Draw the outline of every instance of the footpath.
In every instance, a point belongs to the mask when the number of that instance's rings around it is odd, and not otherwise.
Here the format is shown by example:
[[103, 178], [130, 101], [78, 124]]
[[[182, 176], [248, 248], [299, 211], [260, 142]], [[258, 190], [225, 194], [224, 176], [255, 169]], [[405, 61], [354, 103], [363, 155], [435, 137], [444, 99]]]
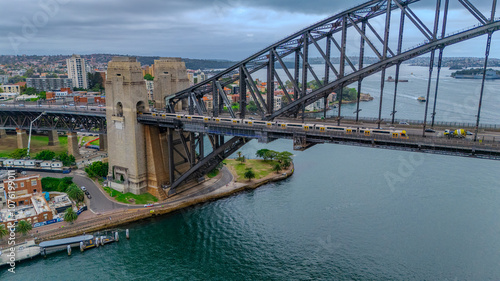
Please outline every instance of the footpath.
[[[75, 222], [71, 223], [64, 222], [35, 228], [25, 236], [18, 236], [20, 242], [24, 239], [34, 239], [38, 243], [45, 240], [59, 239], [110, 229], [115, 229], [127, 224], [152, 217], [166, 214], [202, 203], [230, 196], [236, 193], [253, 189], [270, 182], [283, 180], [289, 177], [294, 173], [293, 163], [288, 170], [284, 170], [279, 174], [272, 174], [260, 179], [249, 181], [239, 182], [235, 180], [236, 173], [224, 167], [219, 175], [198, 185], [193, 185], [182, 188], [174, 195], [161, 202], [157, 202], [152, 207], [148, 207], [119, 203], [119, 204], [124, 207], [106, 212], [95, 214], [89, 210], [82, 213]], [[108, 194], [102, 190], [101, 190], [106, 196]]]

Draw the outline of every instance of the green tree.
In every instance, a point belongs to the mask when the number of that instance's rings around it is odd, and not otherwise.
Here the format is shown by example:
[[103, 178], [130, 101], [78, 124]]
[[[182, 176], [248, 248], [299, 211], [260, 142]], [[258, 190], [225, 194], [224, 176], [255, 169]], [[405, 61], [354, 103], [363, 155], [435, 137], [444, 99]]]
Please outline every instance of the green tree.
[[257, 177], [256, 176], [252, 169], [250, 168], [248, 168], [244, 174], [244, 178], [248, 179], [250, 182], [253, 178]]
[[288, 169], [290, 166], [292, 162], [290, 161], [292, 160], [285, 160], [282, 162], [282, 166], [284, 169]]
[[106, 177], [108, 173], [109, 165], [108, 163], [104, 163], [100, 161], [95, 161], [97, 162], [94, 162], [85, 168], [85, 172], [87, 173], [89, 177], [94, 178], [102, 177]]
[[276, 157], [275, 155], [275, 160], [276, 160], [281, 164], [285, 161], [291, 161], [291, 156], [293, 156], [293, 154], [287, 151], [285, 151], [283, 152], [277, 153]]
[[21, 95], [37, 95], [37, 93], [38, 93], [36, 89], [32, 87], [29, 87], [27, 88], [23, 91], [21, 91]]
[[75, 162], [76, 161], [74, 156], [72, 155], [68, 155], [68, 153], [66, 152], [61, 152], [61, 153], [57, 155], [56, 159], [62, 161], [64, 166], [70, 166], [74, 164]]
[[254, 112], [258, 111], [258, 108], [255, 102], [254, 101], [250, 101], [247, 106], [247, 110], [250, 112]]
[[272, 160], [279, 154], [276, 151], [270, 150], [265, 153], [264, 160], [268, 161], [266, 160], [270, 159], [268, 160]]
[[21, 159], [27, 156], [27, 148], [22, 148], [24, 149], [17, 149], [15, 150], [11, 153], [9, 155], [10, 158], [19, 159]]
[[149, 73], [145, 75], [144, 78], [145, 80], [152, 81], [154, 80], [154, 77], [150, 74]]
[[235, 102], [234, 103], [233, 102], [231, 106], [234, 112], [235, 111], [239, 111], [239, 106], [240, 108], [239, 103]]
[[52, 73], [48, 75], [47, 74], [46, 78], [58, 78], [58, 75], [56, 73]]
[[4, 226], [6, 225], [0, 224], [0, 240], [2, 240], [4, 236], [7, 236], [9, 232], [7, 228]]
[[3, 93], [4, 92], [2, 88], [0, 88], [0, 93]]
[[272, 169], [273, 171], [277, 171], [275, 172], [278, 173], [282, 170], [282, 165], [279, 163], [275, 163], [275, 164]]
[[9, 84], [14, 84], [20, 82], [25, 82], [26, 80], [26, 78], [22, 76], [17, 75], [17, 76], [12, 77], [8, 79]]
[[38, 160], [51, 160], [55, 158], [55, 152], [48, 150], [44, 150], [36, 154], [35, 159]]
[[77, 221], [78, 216], [76, 212], [74, 211], [72, 207], [68, 207], [70, 208], [67, 208], [64, 214], [64, 221], [68, 222], [72, 224], [76, 219]]
[[82, 202], [84, 199], [84, 193], [76, 184], [72, 184], [67, 188], [66, 192], [70, 198], [78, 202]]
[[38, 95], [39, 99], [41, 99], [45, 100], [46, 98], [46, 92], [44, 91], [40, 92]]
[[24, 76], [28, 78], [31, 78], [34, 74], [34, 70], [31, 68], [26, 71]]
[[25, 235], [31, 230], [32, 230], [32, 225], [26, 221], [24, 220], [20, 220], [22, 221], [19, 221], [16, 227], [16, 231], [20, 233], [24, 236]]
[[266, 160], [265, 157], [266, 153], [270, 150], [268, 149], [261, 149], [257, 151], [256, 154], [257, 157], [264, 158], [264, 160]]
[[98, 92], [102, 89], [103, 89], [102, 85], [103, 83], [102, 76], [97, 72], [93, 73], [87, 73], [88, 87], [92, 91]]

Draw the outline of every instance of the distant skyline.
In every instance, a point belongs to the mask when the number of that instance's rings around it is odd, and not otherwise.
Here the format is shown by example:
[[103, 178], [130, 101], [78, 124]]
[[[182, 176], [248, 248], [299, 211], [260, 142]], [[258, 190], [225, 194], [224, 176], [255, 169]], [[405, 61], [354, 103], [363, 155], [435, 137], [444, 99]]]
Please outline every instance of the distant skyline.
[[[0, 55], [58, 55], [105, 53], [110, 54], [150, 56], [170, 56], [205, 59], [241, 60], [279, 40], [314, 23], [366, 1], [359, 0], [343, 2], [322, 0], [313, 1], [283, 0], [217, 0], [213, 1], [193, 0], [178, 1], [152, 0], [147, 1], [115, 0], [100, 1], [94, 0], [81, 1], [71, 0], [45, 0], [37, 1], [20, 0], [3, 2], [0, 20], [0, 34], [4, 40], [0, 40]], [[460, 57], [484, 57], [485, 36], [467, 42], [446, 48], [445, 56]], [[457, 0], [451, 0], [449, 32], [477, 24], [477, 20], [456, 10], [459, 4]], [[424, 0], [420, 3], [412, 4], [413, 10], [427, 23], [433, 23], [435, 1]], [[492, 0], [470, 0], [489, 18]], [[423, 41], [417, 32], [405, 32], [408, 48]], [[493, 35], [492, 57], [500, 57], [500, 34]], [[407, 27], [412, 31], [411, 21], [406, 22]], [[347, 43], [354, 46], [359, 43], [353, 41]], [[377, 25], [383, 23], [372, 22]]]

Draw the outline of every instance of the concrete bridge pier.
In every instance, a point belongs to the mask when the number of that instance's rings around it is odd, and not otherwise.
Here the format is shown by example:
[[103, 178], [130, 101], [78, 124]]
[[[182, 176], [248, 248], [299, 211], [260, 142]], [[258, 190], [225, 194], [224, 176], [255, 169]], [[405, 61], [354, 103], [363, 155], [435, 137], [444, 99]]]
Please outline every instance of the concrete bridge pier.
[[28, 136], [25, 129], [16, 129], [17, 135], [17, 148], [20, 149], [27, 148], [28, 144]]
[[107, 135], [105, 134], [100, 134], [99, 137], [99, 147], [100, 151], [106, 151], [108, 150], [107, 139]]
[[6, 136], [6, 130], [4, 129], [0, 129], [0, 138], [5, 138]]
[[76, 158], [80, 158], [81, 156], [79, 152], [79, 148], [78, 137], [76, 132], [69, 132], [67, 133], [68, 143], [68, 153], [69, 155], [73, 155]]
[[59, 139], [58, 132], [56, 130], [52, 130], [48, 132], [48, 139], [49, 137], [48, 145], [51, 146], [55, 146], [59, 144]]

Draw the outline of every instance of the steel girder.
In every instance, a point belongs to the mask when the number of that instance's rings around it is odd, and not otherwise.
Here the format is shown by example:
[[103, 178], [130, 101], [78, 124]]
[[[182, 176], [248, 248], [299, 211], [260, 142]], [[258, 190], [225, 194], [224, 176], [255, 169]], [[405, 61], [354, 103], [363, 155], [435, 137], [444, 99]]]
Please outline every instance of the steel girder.
[[[197, 142], [201, 152], [197, 156], [197, 163], [191, 162], [191, 166], [189, 170], [180, 175], [180, 177], [174, 179], [170, 186], [169, 195], [175, 194], [177, 187], [181, 184], [188, 181], [200, 178], [216, 168], [221, 162], [242, 147], [250, 139], [239, 137], [234, 137], [229, 140], [230, 141], [224, 142], [224, 136], [214, 135], [208, 135], [208, 136], [213, 148], [213, 152], [203, 157], [203, 134], [200, 134]], [[194, 155], [192, 151], [190, 155]]]
[[76, 131], [83, 131], [99, 133], [106, 133], [106, 118], [105, 114], [92, 112], [52, 111], [40, 109], [6, 108], [0, 110], [0, 129], [29, 129], [31, 121], [38, 117], [42, 112], [46, 112], [40, 118], [33, 123], [33, 128], [40, 130]]
[[[228, 104], [227, 92], [224, 87], [239, 80], [240, 99], [245, 106], [247, 95], [254, 101], [258, 112], [263, 120], [271, 120], [280, 116], [297, 116], [300, 111], [304, 111], [305, 106], [335, 91], [340, 90], [345, 86], [358, 81], [358, 90], [361, 90], [361, 82], [363, 78], [377, 72], [382, 72], [381, 95], [384, 91], [385, 69], [395, 65], [397, 69], [397, 75], [399, 79], [399, 65], [404, 61], [440, 49], [440, 64], [442, 57], [442, 49], [447, 46], [482, 35], [492, 33], [499, 29], [500, 23], [494, 19], [497, 0], [492, 0], [492, 12], [489, 18], [484, 15], [469, 0], [436, 0], [436, 16], [433, 25], [426, 25], [412, 9], [417, 0], [379, 0], [367, 2], [312, 25], [264, 49], [209, 79], [167, 98], [167, 110], [173, 112], [174, 105], [184, 99], [192, 96], [199, 100], [205, 95], [213, 96], [214, 112], [202, 114], [216, 116], [221, 113], [221, 102]], [[450, 36], [445, 33], [448, 17], [449, 1], [457, 1], [465, 11], [476, 18], [480, 24]], [[425, 40], [422, 44], [404, 51], [402, 49], [404, 39], [405, 25], [413, 25]], [[347, 50], [346, 42], [347, 34], [358, 36], [360, 40], [358, 66], [347, 54], [353, 50]], [[313, 51], [317, 52], [325, 65], [324, 72], [319, 73], [311, 68], [308, 55]], [[267, 71], [267, 86], [259, 88], [266, 95], [263, 99], [252, 75], [259, 70]], [[287, 105], [277, 109], [273, 106], [275, 89], [274, 84], [283, 90]], [[369, 64], [363, 62], [367, 51], [373, 53], [379, 61]], [[401, 17], [398, 28], [391, 28], [391, 15]], [[375, 18], [384, 17], [385, 25], [380, 28], [374, 27]], [[339, 67], [331, 62], [333, 51], [337, 52], [340, 59]], [[391, 49], [389, 38], [397, 36], [398, 40], [397, 49]], [[319, 87], [309, 93], [306, 84], [313, 80]], [[275, 67], [281, 67], [285, 74], [280, 76]], [[243, 109], [238, 115], [243, 119], [247, 113]], [[396, 103], [394, 103], [392, 113], [393, 119], [396, 112]], [[382, 105], [379, 105], [379, 118], [380, 120]], [[239, 113], [230, 111], [231, 117]], [[339, 121], [341, 107], [339, 106]]]

